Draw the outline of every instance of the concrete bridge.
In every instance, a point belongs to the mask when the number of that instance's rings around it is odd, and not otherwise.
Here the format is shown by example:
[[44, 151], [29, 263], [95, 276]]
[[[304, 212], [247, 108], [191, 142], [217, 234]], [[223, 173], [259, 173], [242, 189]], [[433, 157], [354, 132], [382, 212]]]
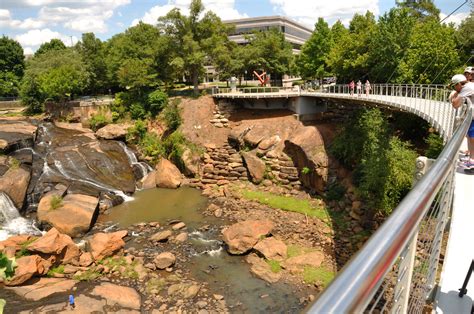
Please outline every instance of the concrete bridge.
[[[465, 135], [472, 118], [472, 108], [468, 103], [458, 110], [454, 110], [446, 99], [451, 91], [440, 85], [401, 85], [377, 84], [372, 86], [370, 94], [351, 95], [348, 85], [327, 86], [320, 90], [276, 88], [217, 89], [212, 93], [215, 99], [243, 99], [246, 106], [265, 109], [290, 108], [300, 119], [327, 111], [327, 101], [358, 103], [362, 105], [383, 106], [412, 113], [429, 122], [445, 140], [445, 149], [433, 163], [421, 157], [417, 161], [417, 183], [409, 194], [404, 198], [386, 221], [341, 271], [333, 281], [307, 310], [312, 313], [351, 313], [368, 312], [421, 313], [430, 307], [438, 313], [471, 313], [474, 296], [474, 278], [467, 287], [467, 294], [460, 298], [458, 294], [474, 257], [474, 246], [470, 242], [474, 237], [474, 177], [467, 174], [458, 166], [458, 150], [465, 145]], [[439, 269], [444, 231], [450, 229], [441, 275]]]

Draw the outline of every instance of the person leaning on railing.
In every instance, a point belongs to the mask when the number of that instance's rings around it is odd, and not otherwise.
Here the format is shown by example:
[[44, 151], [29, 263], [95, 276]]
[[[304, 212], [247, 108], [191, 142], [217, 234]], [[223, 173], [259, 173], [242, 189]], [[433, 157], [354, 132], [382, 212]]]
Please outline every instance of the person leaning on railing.
[[[468, 81], [466, 77], [462, 74], [457, 74], [452, 77], [450, 86], [454, 89], [450, 94], [449, 99], [453, 107], [457, 109], [462, 106], [466, 98], [470, 99], [471, 107], [474, 102], [474, 83]], [[474, 121], [471, 121], [471, 124], [467, 133], [468, 150], [464, 164], [465, 168], [474, 169]]]

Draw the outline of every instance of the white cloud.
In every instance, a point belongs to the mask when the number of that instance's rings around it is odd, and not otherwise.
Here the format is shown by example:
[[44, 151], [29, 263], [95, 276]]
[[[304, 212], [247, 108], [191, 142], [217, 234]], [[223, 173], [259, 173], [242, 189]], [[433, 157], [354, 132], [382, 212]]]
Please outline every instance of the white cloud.
[[[469, 16], [469, 12], [459, 12], [461, 13], [454, 14], [448, 17], [443, 23], [448, 23], [446, 24], [453, 23], [457, 26], [459, 26], [463, 20], [467, 18]], [[440, 13], [440, 18], [441, 20], [445, 19], [447, 15], [443, 13]]]
[[[45, 27], [54, 27], [60, 25], [75, 31], [84, 32], [91, 32], [102, 33], [107, 32], [107, 28], [106, 21], [113, 16], [113, 11], [118, 7], [130, 3], [131, 0], [104, 0], [100, 1], [92, 0], [85, 0], [81, 1], [73, 0], [64, 0], [60, 1], [50, 0], [18, 0], [17, 2], [27, 7], [36, 6], [42, 6], [39, 10], [37, 18], [28, 18], [23, 21], [12, 19], [9, 10], [3, 9], [0, 10], [0, 26], [8, 28], [33, 29], [37, 29]], [[9, 0], [2, 0], [8, 5]]]
[[24, 48], [25, 51], [31, 51], [35, 50], [43, 43], [48, 42], [52, 39], [61, 39], [66, 46], [71, 46], [71, 39], [73, 44], [77, 43], [77, 37], [74, 36], [70, 37], [46, 28], [47, 29], [38, 29], [30, 30], [24, 34], [18, 35], [15, 38]]
[[313, 27], [319, 17], [324, 18], [329, 24], [333, 24], [336, 20], [341, 20], [342, 22], [350, 20], [355, 13], [364, 14], [368, 11], [372, 12], [375, 16], [379, 16], [379, 7], [378, 0], [361, 0], [357, 1], [349, 0], [337, 0], [333, 1], [321, 0], [315, 0], [311, 1], [303, 0], [270, 0], [271, 3], [275, 12], [291, 18], [313, 29]]
[[[136, 25], [140, 21], [150, 24], [156, 24], [157, 18], [165, 15], [174, 8], [180, 9], [182, 14], [188, 14], [189, 6], [192, 0], [168, 0], [168, 3], [162, 6], [155, 6], [150, 9], [142, 18], [133, 20], [132, 26]], [[202, 2], [204, 6], [206, 11], [212, 11], [218, 15], [223, 20], [243, 18], [244, 17], [249, 17], [245, 14], [241, 14], [234, 8], [235, 0], [203, 0]]]

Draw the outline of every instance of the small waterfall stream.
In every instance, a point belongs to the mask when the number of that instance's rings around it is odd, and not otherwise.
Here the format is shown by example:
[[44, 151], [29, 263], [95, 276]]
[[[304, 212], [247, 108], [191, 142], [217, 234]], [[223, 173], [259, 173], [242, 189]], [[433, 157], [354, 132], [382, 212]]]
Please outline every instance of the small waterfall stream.
[[35, 227], [33, 222], [29, 220], [22, 217], [18, 211], [9, 197], [4, 193], [0, 191], [0, 241], [5, 239], [12, 235], [19, 234], [33, 234], [40, 235], [41, 231]]
[[125, 143], [121, 142], [119, 142], [119, 144], [123, 149], [128, 158], [129, 161], [132, 167], [137, 167], [138, 170], [139, 168], [140, 174], [140, 178], [142, 178], [146, 176], [148, 172], [149, 172], [153, 170], [147, 163], [143, 162], [139, 162], [136, 156], [133, 152]]

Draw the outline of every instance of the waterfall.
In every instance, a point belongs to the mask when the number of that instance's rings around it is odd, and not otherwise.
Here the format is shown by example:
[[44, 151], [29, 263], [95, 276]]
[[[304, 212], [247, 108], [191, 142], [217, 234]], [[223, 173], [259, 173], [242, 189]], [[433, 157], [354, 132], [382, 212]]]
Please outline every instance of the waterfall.
[[33, 222], [20, 216], [20, 214], [11, 200], [4, 192], [0, 192], [0, 241], [7, 239], [10, 235], [21, 234], [27, 234], [40, 235], [41, 231], [35, 227]]
[[119, 144], [123, 149], [128, 158], [129, 162], [130, 163], [132, 167], [137, 166], [139, 170], [140, 168], [141, 178], [145, 177], [148, 172], [153, 170], [147, 163], [143, 162], [139, 162], [132, 150], [124, 143], [119, 141]]

